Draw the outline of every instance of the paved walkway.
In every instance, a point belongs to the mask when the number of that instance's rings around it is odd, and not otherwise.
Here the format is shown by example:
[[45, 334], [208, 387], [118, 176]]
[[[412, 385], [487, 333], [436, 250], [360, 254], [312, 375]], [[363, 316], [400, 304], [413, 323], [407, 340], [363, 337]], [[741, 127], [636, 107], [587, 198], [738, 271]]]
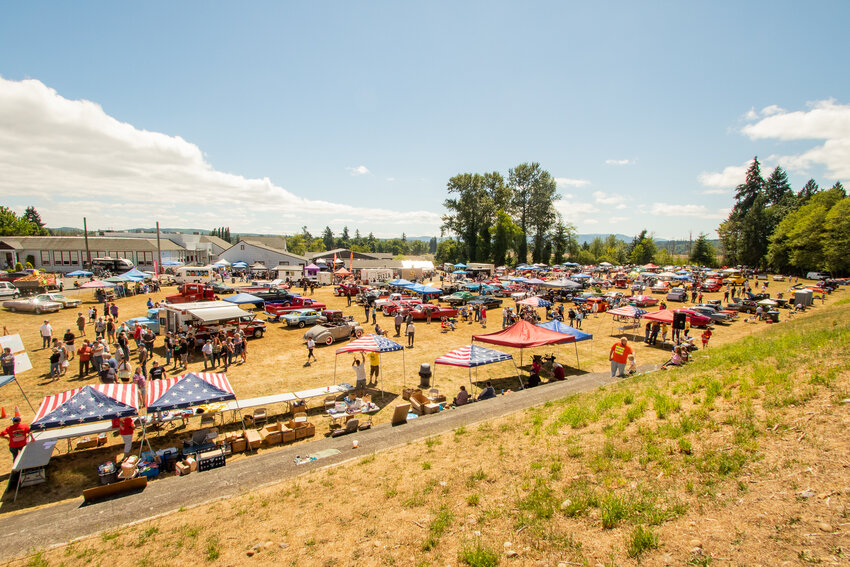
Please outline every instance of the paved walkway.
[[[172, 512], [179, 509], [197, 506], [214, 500], [247, 492], [262, 486], [277, 483], [314, 469], [361, 458], [374, 452], [383, 451], [467, 425], [502, 416], [576, 393], [589, 391], [619, 380], [610, 378], [607, 372], [568, 377], [567, 381], [545, 385], [456, 409], [418, 418], [396, 427], [385, 424], [357, 433], [359, 448], [355, 450], [351, 445], [352, 435], [335, 438], [323, 438], [309, 443], [268, 452], [231, 463], [225, 467], [182, 477], [170, 476], [153, 482], [142, 492], [82, 507], [82, 498], [0, 519], [0, 557], [10, 559], [34, 549], [40, 549], [66, 543], [72, 540]], [[295, 465], [295, 456], [327, 449], [338, 449], [341, 453], [301, 465]]]

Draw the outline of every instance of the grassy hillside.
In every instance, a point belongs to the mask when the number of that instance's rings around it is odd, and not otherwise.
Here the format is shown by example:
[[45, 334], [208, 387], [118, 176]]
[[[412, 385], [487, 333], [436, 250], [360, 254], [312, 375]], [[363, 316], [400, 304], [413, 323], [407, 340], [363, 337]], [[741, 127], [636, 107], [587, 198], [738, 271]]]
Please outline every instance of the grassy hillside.
[[846, 562], [850, 508], [848, 428], [850, 307], [845, 299], [811, 316], [705, 352], [689, 367], [630, 378], [613, 387], [557, 401], [504, 418], [471, 426], [332, 469], [312, 472], [301, 479], [111, 532], [58, 549], [38, 553], [16, 564], [43, 565], [157, 565], [189, 552], [206, 564], [359, 565], [680, 565], [769, 565]]

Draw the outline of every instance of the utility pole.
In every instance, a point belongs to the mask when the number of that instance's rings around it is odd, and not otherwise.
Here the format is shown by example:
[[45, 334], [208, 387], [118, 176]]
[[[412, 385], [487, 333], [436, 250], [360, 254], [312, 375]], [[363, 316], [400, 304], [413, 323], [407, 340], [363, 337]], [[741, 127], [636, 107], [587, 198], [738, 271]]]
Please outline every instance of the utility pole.
[[92, 268], [91, 260], [92, 262], [91, 253], [89, 247], [88, 235], [87, 230], [87, 221], [85, 216], [84, 219], [84, 233], [85, 243], [87, 262], [88, 269]]
[[159, 274], [162, 269], [161, 249], [160, 232], [160, 228], [158, 220], [156, 223], [157, 247], [158, 256], [157, 261], [157, 268], [156, 273]]

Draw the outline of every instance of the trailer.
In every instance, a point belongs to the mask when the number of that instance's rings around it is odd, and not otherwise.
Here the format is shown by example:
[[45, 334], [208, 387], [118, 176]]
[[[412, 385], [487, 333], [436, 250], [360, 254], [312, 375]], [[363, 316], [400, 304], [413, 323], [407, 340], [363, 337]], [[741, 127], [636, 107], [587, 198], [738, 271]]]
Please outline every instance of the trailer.
[[252, 314], [229, 302], [223, 301], [207, 301], [190, 303], [172, 304], [162, 304], [159, 314], [160, 329], [171, 333], [187, 332], [191, 327], [195, 329], [197, 337], [202, 338], [213, 336], [223, 330], [230, 336], [239, 329], [248, 337], [261, 338], [265, 331], [265, 323], [257, 318]]

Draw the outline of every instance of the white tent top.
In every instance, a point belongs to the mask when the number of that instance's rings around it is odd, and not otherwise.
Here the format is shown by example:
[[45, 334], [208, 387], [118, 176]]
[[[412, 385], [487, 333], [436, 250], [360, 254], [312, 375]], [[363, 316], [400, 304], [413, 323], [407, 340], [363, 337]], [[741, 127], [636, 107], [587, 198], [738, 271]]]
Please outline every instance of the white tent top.
[[204, 322], [227, 319], [234, 319], [250, 315], [249, 313], [235, 305], [229, 305], [210, 308], [198, 309], [190, 309], [189, 312], [194, 316]]

